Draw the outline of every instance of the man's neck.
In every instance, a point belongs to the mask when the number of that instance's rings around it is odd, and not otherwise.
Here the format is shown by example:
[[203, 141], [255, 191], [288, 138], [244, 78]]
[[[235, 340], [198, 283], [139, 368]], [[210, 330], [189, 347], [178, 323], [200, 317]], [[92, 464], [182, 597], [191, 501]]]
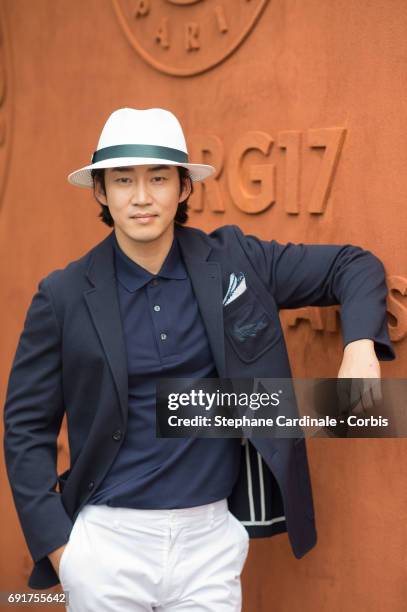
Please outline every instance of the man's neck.
[[154, 240], [144, 242], [133, 240], [121, 232], [115, 229], [115, 236], [121, 250], [133, 261], [153, 274], [157, 274], [161, 268], [164, 261], [172, 245], [174, 236], [174, 227], [172, 226], [169, 230]]

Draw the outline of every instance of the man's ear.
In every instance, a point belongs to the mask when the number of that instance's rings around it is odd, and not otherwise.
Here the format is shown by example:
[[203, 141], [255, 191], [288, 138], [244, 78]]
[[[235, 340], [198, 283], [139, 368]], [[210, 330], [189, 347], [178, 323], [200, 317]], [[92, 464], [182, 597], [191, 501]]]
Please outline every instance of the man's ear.
[[94, 182], [94, 194], [96, 199], [100, 204], [107, 205], [107, 199], [100, 180], [98, 177], [95, 177]]
[[191, 180], [188, 176], [188, 178], [184, 180], [183, 178], [182, 183], [182, 189], [179, 198], [179, 203], [187, 199], [189, 196], [191, 192]]

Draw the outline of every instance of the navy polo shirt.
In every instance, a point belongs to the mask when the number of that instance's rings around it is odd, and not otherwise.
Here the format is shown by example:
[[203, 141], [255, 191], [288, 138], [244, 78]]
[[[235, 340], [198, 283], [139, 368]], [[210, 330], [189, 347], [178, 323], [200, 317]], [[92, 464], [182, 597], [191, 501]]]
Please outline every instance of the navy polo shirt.
[[97, 490], [93, 494], [87, 503], [134, 508], [180, 508], [206, 504], [229, 496], [238, 477], [241, 443], [239, 438], [200, 439], [186, 438], [156, 438], [155, 401], [156, 379], [162, 377], [199, 378], [218, 376], [196, 300], [176, 237], [159, 272], [155, 275], [133, 261], [121, 250], [113, 231], [111, 238], [114, 248], [117, 287], [127, 354], [129, 391], [128, 406], [129, 410], [126, 436], [113, 464]]

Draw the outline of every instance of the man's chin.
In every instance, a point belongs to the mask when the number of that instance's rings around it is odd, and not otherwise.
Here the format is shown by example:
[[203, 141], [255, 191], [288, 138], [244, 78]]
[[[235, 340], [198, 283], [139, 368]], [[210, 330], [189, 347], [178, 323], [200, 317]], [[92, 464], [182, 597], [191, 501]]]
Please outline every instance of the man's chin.
[[117, 226], [116, 231], [123, 236], [124, 239], [136, 242], [145, 243], [152, 242], [160, 239], [165, 234], [171, 230], [171, 224], [167, 225], [163, 224], [161, 219], [157, 218], [153, 223], [144, 225], [128, 224], [124, 226]]
[[135, 241], [140, 242], [150, 242], [159, 239], [162, 234], [164, 233], [162, 229], [155, 228], [151, 227], [141, 227], [136, 229], [132, 228], [132, 230], [127, 233], [128, 238]]

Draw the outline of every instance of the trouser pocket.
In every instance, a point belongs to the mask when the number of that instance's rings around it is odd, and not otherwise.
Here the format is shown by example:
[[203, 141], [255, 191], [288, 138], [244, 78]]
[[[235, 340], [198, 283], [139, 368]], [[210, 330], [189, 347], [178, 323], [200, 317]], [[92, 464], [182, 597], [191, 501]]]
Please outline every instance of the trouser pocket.
[[68, 541], [66, 544], [60, 559], [59, 568], [59, 578], [62, 586], [63, 586], [66, 578], [67, 572], [69, 569], [73, 549], [75, 548], [75, 544], [78, 537], [78, 532], [80, 531], [80, 527], [81, 517], [79, 513], [72, 527], [69, 537]]

